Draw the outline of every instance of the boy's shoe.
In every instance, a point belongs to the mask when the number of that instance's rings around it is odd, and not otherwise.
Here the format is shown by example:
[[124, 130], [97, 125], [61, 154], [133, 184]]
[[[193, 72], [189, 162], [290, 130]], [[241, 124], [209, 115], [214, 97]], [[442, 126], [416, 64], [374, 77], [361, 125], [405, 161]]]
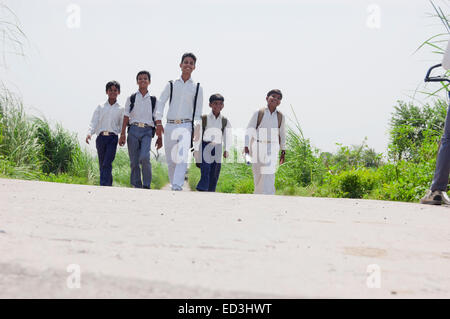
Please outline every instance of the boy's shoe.
[[428, 190], [427, 193], [420, 201], [421, 204], [440, 205], [444, 204], [445, 205], [450, 205], [450, 199], [445, 191], [436, 190], [434, 191]]

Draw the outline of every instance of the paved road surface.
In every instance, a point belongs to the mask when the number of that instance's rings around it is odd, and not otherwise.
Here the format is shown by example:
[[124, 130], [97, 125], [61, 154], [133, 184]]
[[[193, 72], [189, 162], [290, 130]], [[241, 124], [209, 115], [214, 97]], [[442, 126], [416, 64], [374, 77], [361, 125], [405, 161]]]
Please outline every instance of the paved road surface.
[[[123, 297], [128, 298], [340, 298], [437, 298], [450, 297], [450, 208], [378, 201], [247, 195], [211, 194], [70, 185], [0, 179], [0, 298], [40, 297], [45, 298]], [[79, 266], [81, 288], [69, 289], [67, 283], [76, 284], [76, 272], [67, 273], [67, 267], [74, 264]]]

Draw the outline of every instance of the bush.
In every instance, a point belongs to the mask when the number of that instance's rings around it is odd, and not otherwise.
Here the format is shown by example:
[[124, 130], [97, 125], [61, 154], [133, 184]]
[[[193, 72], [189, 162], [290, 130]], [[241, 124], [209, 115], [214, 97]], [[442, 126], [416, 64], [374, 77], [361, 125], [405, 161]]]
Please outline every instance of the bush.
[[368, 196], [380, 182], [379, 176], [375, 170], [363, 168], [353, 169], [349, 171], [344, 171], [336, 175], [329, 175], [328, 181], [333, 192], [335, 193], [336, 197], [351, 198], [363, 198]]

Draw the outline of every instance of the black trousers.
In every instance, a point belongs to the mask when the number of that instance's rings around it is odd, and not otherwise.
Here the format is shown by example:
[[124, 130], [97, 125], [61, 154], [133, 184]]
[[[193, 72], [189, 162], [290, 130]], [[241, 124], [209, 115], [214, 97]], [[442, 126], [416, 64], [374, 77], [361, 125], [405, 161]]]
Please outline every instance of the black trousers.
[[112, 186], [113, 181], [112, 172], [112, 162], [114, 161], [116, 153], [118, 142], [118, 135], [111, 135], [107, 136], [99, 135], [96, 140], [96, 145], [98, 156], [99, 161], [100, 177], [100, 186]]

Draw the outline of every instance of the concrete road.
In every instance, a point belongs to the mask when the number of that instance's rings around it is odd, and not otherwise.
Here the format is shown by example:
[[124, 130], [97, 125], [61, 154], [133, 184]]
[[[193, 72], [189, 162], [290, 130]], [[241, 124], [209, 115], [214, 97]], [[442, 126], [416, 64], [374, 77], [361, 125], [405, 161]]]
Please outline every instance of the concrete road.
[[106, 298], [406, 298], [450, 298], [450, 208], [404, 203], [376, 201], [253, 195], [213, 194], [83, 186], [0, 179], [0, 298]]

